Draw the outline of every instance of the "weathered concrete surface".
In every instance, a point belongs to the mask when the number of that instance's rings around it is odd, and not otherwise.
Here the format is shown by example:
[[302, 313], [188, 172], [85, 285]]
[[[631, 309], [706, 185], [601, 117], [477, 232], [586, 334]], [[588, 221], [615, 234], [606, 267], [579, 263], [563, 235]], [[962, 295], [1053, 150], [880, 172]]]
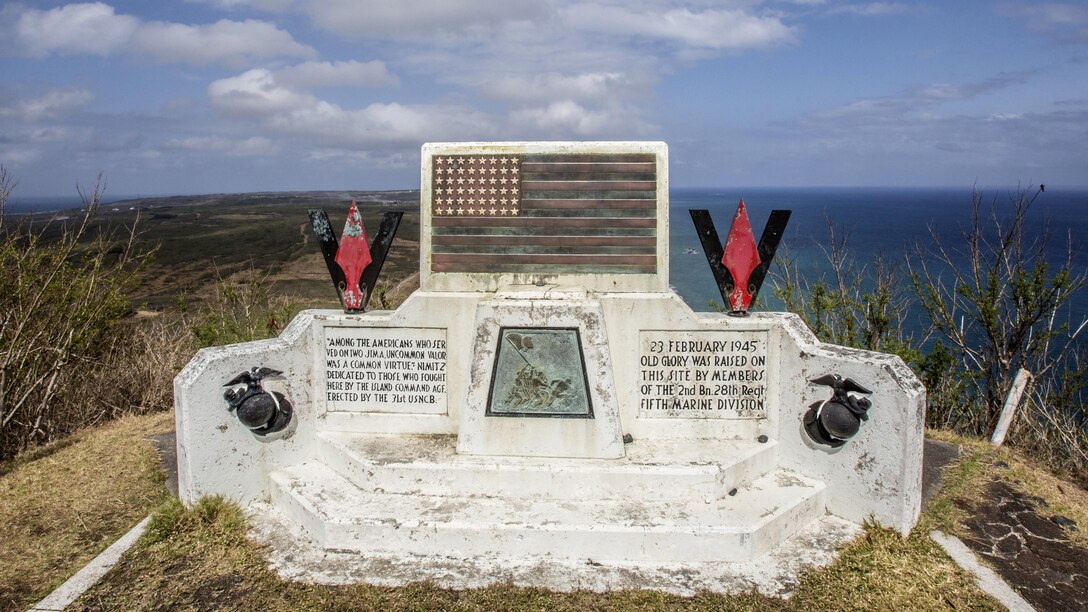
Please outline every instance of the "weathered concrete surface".
[[[175, 380], [180, 498], [187, 503], [217, 493], [247, 506], [269, 500], [330, 554], [340, 549], [374, 552], [374, 542], [409, 566], [414, 556], [441, 555], [448, 549], [468, 568], [494, 564], [494, 552], [505, 553], [512, 568], [520, 556], [539, 564], [573, 556], [592, 567], [611, 559], [616, 576], [633, 572], [622, 563], [658, 564], [688, 560], [698, 583], [731, 582], [704, 562], [793, 564], [777, 547], [791, 535], [841, 519], [858, 525], [870, 519], [907, 533], [920, 513], [925, 390], [899, 357], [820, 343], [794, 314], [753, 312], [748, 318], [693, 312], [669, 286], [667, 147], [662, 143], [429, 143], [421, 153], [421, 287], [394, 312], [305, 311], [277, 339], [202, 350]], [[640, 221], [657, 246], [654, 273], [576, 273], [550, 274], [550, 267], [516, 273], [435, 272], [431, 243], [434, 156], [484, 154], [635, 153], [655, 160], [655, 222]], [[487, 416], [498, 338], [504, 326], [577, 330], [593, 419]], [[265, 385], [290, 399], [296, 414], [288, 435], [262, 437], [251, 433], [225, 410], [223, 383], [257, 365], [280, 370], [284, 376]], [[849, 377], [871, 390], [872, 409], [857, 435], [838, 449], [813, 443], [801, 422], [809, 407], [827, 401], [830, 390], [812, 380], [831, 375]], [[425, 359], [445, 368], [441, 399], [424, 402], [394, 395], [414, 386], [422, 357], [384, 355], [363, 347], [410, 346], [419, 338], [442, 344], [444, 355]], [[419, 453], [395, 469], [358, 450], [351, 437], [388, 436]], [[624, 461], [644, 443], [653, 449], [691, 448], [705, 465], [663, 451], [656, 465]], [[421, 436], [442, 437], [455, 452], [424, 465], [433, 452], [411, 441]], [[658, 571], [656, 584], [684, 583], [685, 566]], [[539, 572], [527, 566], [511, 575], [527, 581]], [[586, 584], [619, 584], [616, 580], [586, 576]], [[463, 460], [464, 455], [489, 458], [491, 466]], [[765, 445], [766, 450], [745, 451], [752, 444]]]
[[318, 461], [273, 472], [272, 501], [293, 524], [300, 525], [310, 538], [327, 548], [409, 555], [445, 555], [467, 560], [478, 558], [518, 560], [537, 557], [646, 563], [734, 561], [754, 561], [799, 530], [824, 516], [825, 487], [822, 483], [783, 471], [773, 471], [716, 498], [685, 495], [678, 499], [603, 499], [590, 490], [580, 499], [553, 498], [546, 489], [543, 495], [486, 496], [459, 490], [453, 494], [393, 493], [371, 486], [359, 488]]
[[[472, 351], [467, 395], [459, 423], [457, 449], [459, 453], [485, 455], [604, 458], [621, 458], [624, 454], [617, 390], [613, 380], [613, 368], [603, 312], [599, 301], [578, 297], [533, 299], [532, 295], [542, 291], [532, 286], [529, 291], [505, 291], [496, 293], [494, 298], [479, 303], [475, 319], [475, 340]], [[490, 417], [485, 414], [494, 377], [500, 328], [563, 328], [576, 329], [581, 340], [583, 362], [589, 383], [587, 391], [592, 407], [592, 418], [514, 418]]]
[[639, 589], [656, 590], [688, 596], [704, 590], [715, 592], [742, 592], [754, 589], [771, 596], [787, 596], [797, 589], [799, 575], [807, 569], [828, 564], [834, 557], [836, 547], [860, 533], [859, 525], [828, 516], [799, 531], [772, 552], [756, 561], [743, 563], [619, 563], [599, 561], [590, 558], [573, 561], [546, 557], [496, 560], [488, 555], [467, 560], [441, 556], [396, 556], [327, 549], [316, 546], [283, 519], [276, 509], [268, 506], [254, 506], [251, 513], [261, 519], [251, 521], [254, 537], [269, 544], [270, 565], [284, 578], [328, 584], [366, 583], [383, 586], [394, 586], [424, 581], [448, 588], [479, 588], [494, 584], [510, 584], [545, 588], [553, 591]]

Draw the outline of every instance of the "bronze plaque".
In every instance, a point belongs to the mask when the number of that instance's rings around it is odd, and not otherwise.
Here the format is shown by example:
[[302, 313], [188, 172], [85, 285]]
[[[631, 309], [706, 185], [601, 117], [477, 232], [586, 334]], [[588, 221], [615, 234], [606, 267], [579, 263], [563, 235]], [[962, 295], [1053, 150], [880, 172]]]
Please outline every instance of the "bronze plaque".
[[593, 414], [588, 392], [588, 383], [578, 330], [571, 328], [501, 328], [494, 366], [486, 416], [501, 416], [579, 418], [592, 418]]

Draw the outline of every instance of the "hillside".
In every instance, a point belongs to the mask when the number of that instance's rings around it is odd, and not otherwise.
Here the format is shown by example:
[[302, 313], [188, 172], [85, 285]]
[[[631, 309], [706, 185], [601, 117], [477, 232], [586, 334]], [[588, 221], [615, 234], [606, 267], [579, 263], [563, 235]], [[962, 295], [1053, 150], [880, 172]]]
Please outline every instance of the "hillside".
[[[146, 198], [114, 202], [103, 206], [96, 223], [101, 229], [118, 232], [137, 223], [139, 250], [155, 249], [142, 285], [131, 297], [134, 303], [155, 310], [175, 305], [179, 298], [201, 299], [215, 280], [249, 269], [267, 274], [276, 292], [316, 305], [336, 305], [325, 267], [310, 230], [306, 210], [313, 208], [325, 209], [338, 232], [352, 198], [358, 202], [367, 228], [375, 231], [385, 210], [406, 211], [381, 277], [388, 282], [404, 278], [418, 269], [419, 190], [378, 192], [341, 192], [327, 191], [198, 195]], [[65, 220], [77, 218], [78, 211], [60, 211], [45, 235], [57, 235]], [[31, 216], [33, 224], [45, 224], [55, 213]]]

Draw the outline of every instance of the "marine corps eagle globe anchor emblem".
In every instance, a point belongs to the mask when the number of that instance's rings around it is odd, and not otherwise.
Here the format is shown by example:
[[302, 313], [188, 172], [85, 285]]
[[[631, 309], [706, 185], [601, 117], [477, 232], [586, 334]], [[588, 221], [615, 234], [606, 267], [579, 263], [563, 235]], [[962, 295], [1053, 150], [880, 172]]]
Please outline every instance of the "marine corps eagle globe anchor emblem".
[[269, 392], [262, 387], [261, 380], [267, 377], [280, 376], [282, 372], [265, 367], [254, 367], [241, 373], [223, 385], [231, 388], [224, 392], [224, 398], [228, 403], [228, 410], [255, 435], [264, 436], [284, 430], [291, 422], [293, 415], [293, 407], [284, 395], [276, 391]]
[[869, 418], [867, 413], [872, 404], [870, 400], [859, 394], [872, 394], [870, 390], [850, 378], [843, 379], [840, 375], [828, 374], [810, 381], [811, 383], [831, 387], [832, 391], [831, 398], [811, 404], [803, 419], [805, 430], [813, 441], [834, 448], [841, 447], [859, 431], [861, 424]]

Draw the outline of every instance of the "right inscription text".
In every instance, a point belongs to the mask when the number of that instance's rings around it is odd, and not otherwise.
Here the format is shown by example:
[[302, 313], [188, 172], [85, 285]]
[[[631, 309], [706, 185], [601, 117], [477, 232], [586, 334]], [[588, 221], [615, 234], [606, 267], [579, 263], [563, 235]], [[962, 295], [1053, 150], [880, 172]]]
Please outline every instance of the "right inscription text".
[[767, 332], [661, 332], [645, 331], [640, 334], [640, 366], [638, 379], [640, 395], [640, 415], [645, 416], [692, 418], [756, 418], [765, 416], [767, 381]]

